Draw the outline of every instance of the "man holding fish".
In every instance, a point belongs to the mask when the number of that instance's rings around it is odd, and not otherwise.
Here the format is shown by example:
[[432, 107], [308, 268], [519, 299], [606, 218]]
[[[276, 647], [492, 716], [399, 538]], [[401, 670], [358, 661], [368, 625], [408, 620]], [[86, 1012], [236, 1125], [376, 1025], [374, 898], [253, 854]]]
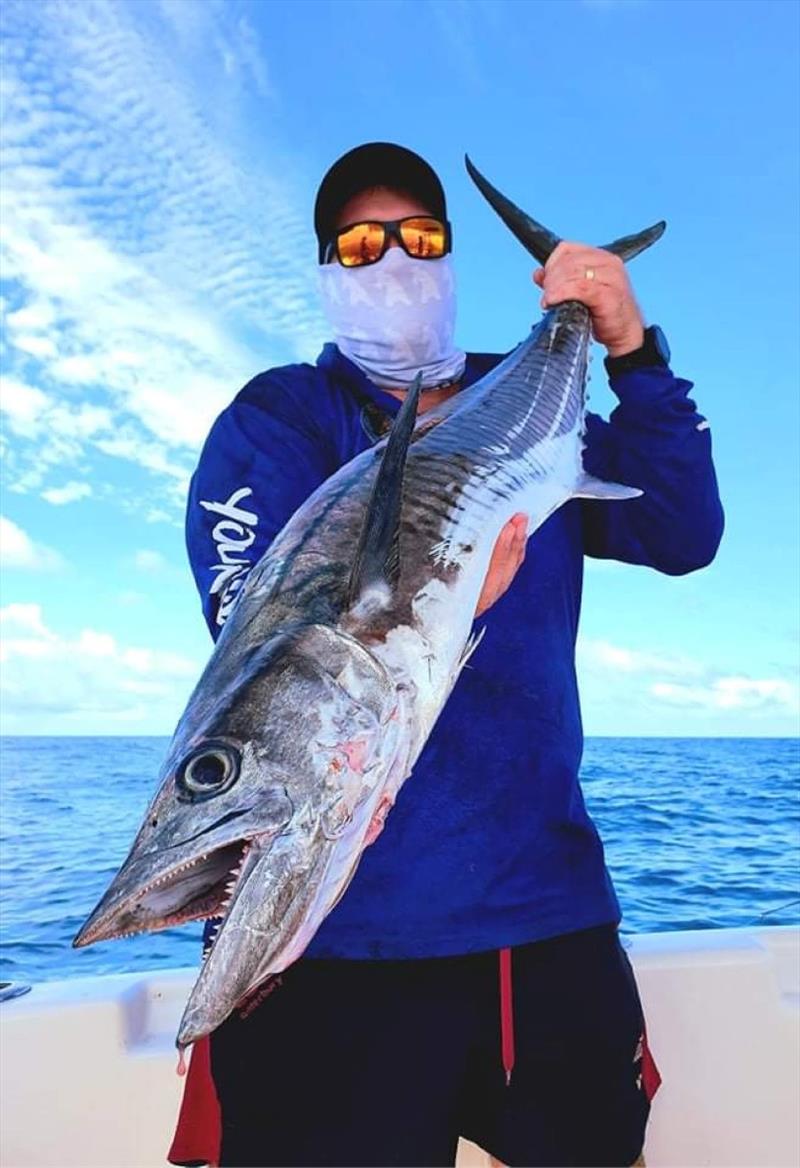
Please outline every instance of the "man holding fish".
[[[451, 236], [442, 184], [425, 160], [400, 146], [373, 142], [347, 153], [324, 176], [315, 206], [322, 300], [334, 336], [315, 363], [273, 369], [254, 378], [215, 422], [192, 483], [186, 524], [189, 554], [209, 627], [224, 655], [262, 619], [255, 601], [277, 597], [290, 566], [311, 625], [369, 650], [337, 667], [336, 685], [375, 700], [354, 732], [344, 706], [312, 731], [339, 799], [324, 812], [325, 876], [311, 865], [258, 936], [288, 930], [281, 950], [239, 972], [257, 927], [243, 911], [251, 869], [273, 872], [298, 804], [288, 772], [267, 853], [254, 830], [221, 852], [236, 863], [221, 906], [226, 916], [182, 1022], [180, 1043], [196, 1042], [172, 1162], [209, 1159], [224, 1165], [452, 1165], [462, 1135], [505, 1163], [527, 1165], [625, 1165], [641, 1155], [650, 1098], [658, 1083], [631, 968], [616, 934], [621, 912], [578, 783], [582, 738], [574, 659], [585, 554], [679, 575], [708, 565], [723, 527], [707, 424], [688, 396], [691, 384], [672, 373], [662, 331], [644, 324], [623, 263], [660, 235], [663, 225], [600, 249], [556, 240], [469, 168], [481, 191], [542, 265], [533, 275], [547, 316], [509, 357], [462, 352], [456, 345]], [[206, 737], [183, 735], [168, 761], [167, 778], [186, 804], [236, 783], [231, 720], [207, 728], [208, 694], [232, 674], [202, 682], [184, 717]], [[606, 367], [619, 404], [608, 422], [582, 411], [589, 326], [608, 353]], [[326, 548], [347, 530], [350, 561], [344, 583], [334, 582]], [[317, 704], [284, 709], [295, 737], [304, 736]], [[175, 810], [162, 792], [148, 813], [153, 830]], [[209, 832], [250, 810], [220, 802]], [[137, 912], [156, 918], [140, 873]], [[386, 698], [374, 659], [400, 683]], [[319, 632], [308, 661], [334, 652]], [[161, 875], [161, 915], [177, 876]], [[337, 846], [358, 821], [358, 843]], [[298, 852], [286, 852], [283, 871], [296, 870]], [[403, 741], [391, 765], [377, 761]]]

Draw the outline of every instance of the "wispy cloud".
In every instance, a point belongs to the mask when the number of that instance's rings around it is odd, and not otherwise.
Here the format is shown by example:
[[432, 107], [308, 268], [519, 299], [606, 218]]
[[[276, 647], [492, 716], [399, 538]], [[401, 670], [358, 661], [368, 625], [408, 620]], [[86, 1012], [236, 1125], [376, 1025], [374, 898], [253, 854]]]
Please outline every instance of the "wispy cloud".
[[0, 516], [0, 566], [4, 569], [21, 569], [50, 572], [64, 566], [64, 560], [55, 550], [35, 541], [20, 527], [5, 516]]
[[427, 7], [433, 21], [438, 28], [441, 49], [451, 60], [453, 65], [463, 79], [470, 85], [479, 89], [485, 87], [486, 81], [480, 58], [481, 28], [488, 11], [491, 15], [492, 5], [479, 0], [428, 0]]
[[133, 556], [133, 563], [135, 568], [139, 571], [148, 574], [158, 574], [163, 573], [169, 570], [170, 566], [167, 560], [160, 552], [150, 549], [138, 549]]
[[0, 663], [0, 691], [6, 732], [29, 728], [32, 720], [66, 732], [89, 717], [98, 732], [128, 725], [140, 730], [155, 718], [162, 726], [164, 717], [176, 719], [193, 681], [199, 675], [199, 663], [180, 654], [123, 643], [106, 631], [86, 627], [75, 636], [65, 636], [49, 628], [40, 605], [33, 603], [19, 603], [0, 608]]
[[92, 496], [92, 488], [87, 482], [71, 481], [60, 487], [50, 488], [42, 492], [42, 498], [53, 505], [60, 506]]
[[[4, 83], [3, 273], [7, 283], [4, 325], [14, 454], [8, 478], [17, 490], [59, 489], [46, 479], [52, 467], [71, 467], [92, 451], [136, 463], [152, 476], [171, 480], [174, 499], [183, 491], [193, 455], [214, 417], [246, 379], [265, 365], [313, 356], [323, 333], [315, 296], [311, 229], [297, 209], [299, 200], [284, 157], [278, 170], [248, 159], [246, 174], [227, 128], [245, 118], [253, 90], [266, 103], [274, 96], [263, 48], [248, 18], [219, 3], [128, 5], [107, 0], [11, 2], [6, 5]], [[74, 433], [76, 417], [94, 423]]]
[[795, 680], [789, 676], [751, 677], [743, 674], [730, 674], [688, 656], [657, 653], [616, 645], [606, 640], [579, 639], [577, 654], [578, 665], [585, 677], [601, 678], [607, 691], [621, 697], [623, 691], [635, 700], [644, 698], [688, 711], [694, 710], [711, 712], [722, 716], [745, 712], [772, 712], [783, 715], [800, 715], [800, 691]]
[[133, 606], [137, 606], [143, 603], [148, 599], [146, 593], [131, 589], [126, 589], [118, 594], [117, 599], [119, 604], [128, 607]]
[[800, 714], [800, 691], [797, 684], [783, 678], [753, 678], [742, 676], [724, 676], [703, 685], [692, 685], [670, 682], [659, 682], [652, 685], [649, 690], [655, 697], [669, 704], [682, 707], [692, 707], [714, 711], [728, 711], [759, 710], [767, 708], [776, 708], [791, 714]]
[[584, 8], [593, 9], [599, 11], [612, 11], [639, 8], [646, 4], [649, 0], [579, 0]]
[[601, 668], [628, 674], [635, 674], [648, 672], [662, 674], [670, 677], [679, 676], [696, 676], [703, 673], [704, 667], [698, 662], [684, 656], [658, 654], [619, 646], [604, 640], [583, 638], [578, 643], [578, 659], [584, 666]]

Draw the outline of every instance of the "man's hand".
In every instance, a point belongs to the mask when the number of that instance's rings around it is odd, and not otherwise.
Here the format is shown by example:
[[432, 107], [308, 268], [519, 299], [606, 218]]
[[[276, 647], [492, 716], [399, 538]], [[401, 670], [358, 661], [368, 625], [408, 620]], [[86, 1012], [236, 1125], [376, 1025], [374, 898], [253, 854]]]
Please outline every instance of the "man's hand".
[[591, 314], [594, 338], [606, 347], [610, 356], [620, 356], [640, 348], [644, 341], [644, 322], [632, 290], [623, 261], [609, 252], [581, 244], [561, 241], [543, 267], [533, 273], [534, 282], [543, 289], [542, 308], [548, 308], [567, 300], [575, 300], [585, 304]]
[[516, 513], [503, 528], [495, 544], [487, 573], [475, 613], [475, 618], [479, 617], [507, 591], [525, 557], [528, 517], [523, 513]]

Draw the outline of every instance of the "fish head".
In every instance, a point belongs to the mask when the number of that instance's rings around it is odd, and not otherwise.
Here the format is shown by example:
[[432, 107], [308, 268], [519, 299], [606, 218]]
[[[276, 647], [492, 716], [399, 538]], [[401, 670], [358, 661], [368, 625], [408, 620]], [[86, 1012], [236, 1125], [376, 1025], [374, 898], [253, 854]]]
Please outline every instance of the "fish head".
[[230, 658], [225, 669], [206, 670], [182, 718], [162, 770], [161, 781], [128, 856], [74, 942], [78, 946], [144, 931], [154, 931], [200, 918], [225, 916], [216, 941], [227, 960], [206, 961], [204, 994], [216, 1007], [202, 1012], [216, 1024], [257, 981], [264, 966], [264, 955], [281, 949], [282, 900], [303, 901], [321, 859], [357, 819], [360, 808], [371, 806], [397, 761], [397, 687], [379, 661], [354, 638], [322, 625], [306, 625]]

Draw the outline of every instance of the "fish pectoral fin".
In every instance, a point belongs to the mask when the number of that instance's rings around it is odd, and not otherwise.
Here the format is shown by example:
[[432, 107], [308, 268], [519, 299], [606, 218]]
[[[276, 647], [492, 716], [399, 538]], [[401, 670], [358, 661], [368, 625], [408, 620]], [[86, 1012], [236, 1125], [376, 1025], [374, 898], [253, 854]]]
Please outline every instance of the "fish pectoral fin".
[[476, 632], [471, 633], [464, 647], [456, 668], [456, 672], [460, 673], [461, 669], [465, 667], [470, 658], [478, 647], [482, 640], [486, 632], [486, 625], [483, 628]]
[[638, 498], [643, 495], [643, 491], [638, 488], [628, 486], [615, 482], [601, 480], [585, 473], [577, 482], [572, 497], [576, 498], [595, 499], [612, 501]]
[[416, 418], [422, 378], [420, 372], [409, 389], [392, 426], [371, 493], [348, 585], [347, 597], [349, 606], [355, 605], [365, 592], [373, 589], [394, 588], [399, 576], [399, 536], [404, 470]]

